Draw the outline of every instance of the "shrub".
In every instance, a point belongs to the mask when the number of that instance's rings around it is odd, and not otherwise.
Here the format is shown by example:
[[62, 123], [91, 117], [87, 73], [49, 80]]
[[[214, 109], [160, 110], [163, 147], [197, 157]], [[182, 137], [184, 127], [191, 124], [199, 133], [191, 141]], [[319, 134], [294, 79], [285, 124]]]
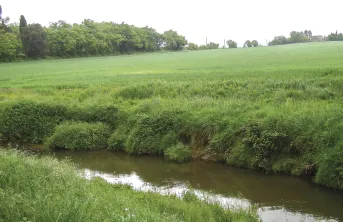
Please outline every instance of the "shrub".
[[125, 142], [127, 137], [123, 132], [116, 130], [111, 136], [108, 141], [108, 148], [112, 150], [117, 151], [123, 150], [125, 146]]
[[6, 108], [2, 114], [0, 121], [0, 132], [2, 133], [5, 140], [11, 140], [20, 142], [41, 143], [45, 137], [51, 134], [56, 125], [65, 120], [66, 106], [58, 105], [50, 103], [40, 103], [29, 101], [23, 101], [25, 102], [20, 102]]
[[334, 188], [343, 190], [343, 144], [341, 144], [341, 145], [334, 149], [330, 152], [325, 154], [323, 154], [323, 158], [319, 163], [318, 169], [315, 178], [315, 182], [328, 187], [330, 188]]
[[[146, 116], [141, 117], [136, 123], [134, 127], [131, 131], [126, 142], [124, 150], [132, 154], [143, 154], [162, 155], [164, 150], [164, 149], [168, 148], [162, 144], [168, 144], [173, 143], [177, 143], [179, 138], [174, 137], [170, 138], [165, 137], [169, 134], [171, 135], [180, 131], [181, 124], [178, 112], [164, 111], [156, 115]], [[169, 140], [174, 140], [174, 142]]]
[[78, 150], [82, 149], [87, 150], [91, 149], [104, 148], [107, 146], [107, 142], [110, 135], [110, 130], [108, 126], [103, 123], [96, 123], [74, 122], [65, 122], [55, 128], [54, 134], [47, 139], [44, 145], [45, 147], [50, 149], [59, 148], [63, 148], [73, 150]]
[[192, 157], [192, 150], [188, 147], [182, 144], [183, 143], [178, 143], [178, 144], [166, 149], [164, 153], [165, 158], [168, 160], [178, 162], [185, 162], [191, 159]]
[[286, 148], [290, 146], [289, 138], [285, 134], [277, 132], [271, 132], [265, 129], [261, 126], [257, 124], [250, 124], [243, 127], [238, 131], [238, 138], [239, 142], [237, 142], [230, 152], [227, 162], [236, 165], [237, 162], [241, 166], [245, 165], [246, 167], [268, 171], [272, 169], [272, 157], [279, 154]]

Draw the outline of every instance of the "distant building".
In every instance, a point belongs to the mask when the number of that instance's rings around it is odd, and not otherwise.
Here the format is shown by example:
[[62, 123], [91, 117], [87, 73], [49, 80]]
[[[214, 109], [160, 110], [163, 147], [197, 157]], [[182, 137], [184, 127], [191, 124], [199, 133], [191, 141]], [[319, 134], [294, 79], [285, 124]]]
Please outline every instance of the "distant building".
[[317, 36], [311, 36], [310, 41], [313, 42], [317, 42], [325, 40], [324, 39], [324, 37], [320, 35], [315, 35]]

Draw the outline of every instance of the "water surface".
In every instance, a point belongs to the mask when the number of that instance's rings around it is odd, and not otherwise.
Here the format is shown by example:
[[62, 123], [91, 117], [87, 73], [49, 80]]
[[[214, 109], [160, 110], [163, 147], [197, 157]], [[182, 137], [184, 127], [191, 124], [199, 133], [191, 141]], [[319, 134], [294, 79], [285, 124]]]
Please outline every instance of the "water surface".
[[60, 151], [53, 154], [60, 159], [69, 158], [81, 168], [85, 176], [89, 178], [95, 176], [101, 177], [111, 183], [123, 183], [132, 185], [135, 189], [147, 191], [155, 191], [164, 194], [173, 194], [180, 195], [191, 187], [195, 190], [196, 194], [211, 201], [218, 201], [224, 206], [235, 207], [239, 206], [246, 207], [252, 204], [258, 204], [259, 208], [258, 212], [263, 221], [305, 221], [328, 220], [339, 221], [343, 220], [343, 192], [336, 192], [313, 184], [306, 180], [301, 178], [281, 175], [270, 175], [248, 170], [233, 168], [226, 165], [196, 160], [183, 164], [178, 164], [167, 162], [159, 157], [137, 156], [130, 156], [126, 154], [103, 151], [87, 152], [78, 152]]

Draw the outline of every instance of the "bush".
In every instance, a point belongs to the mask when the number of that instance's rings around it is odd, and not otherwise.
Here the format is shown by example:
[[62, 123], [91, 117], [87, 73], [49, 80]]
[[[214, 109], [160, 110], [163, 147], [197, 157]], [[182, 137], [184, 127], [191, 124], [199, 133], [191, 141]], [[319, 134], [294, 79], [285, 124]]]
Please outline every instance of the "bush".
[[320, 161], [319, 165], [318, 170], [315, 177], [315, 182], [322, 185], [332, 188], [343, 190], [343, 145], [341, 144], [340, 146], [334, 149], [330, 152], [322, 155], [325, 157]]
[[189, 161], [192, 157], [192, 150], [188, 147], [182, 144], [183, 143], [179, 143], [176, 145], [166, 149], [164, 153], [165, 158], [168, 160], [178, 162], [184, 162]]
[[44, 140], [45, 137], [51, 134], [56, 125], [65, 120], [66, 107], [65, 106], [48, 103], [40, 103], [29, 101], [23, 101], [25, 102], [20, 102], [6, 108], [2, 114], [0, 121], [0, 131], [3, 135], [4, 139], [7, 140], [19, 142], [40, 143]]
[[47, 148], [52, 149], [57, 148], [61, 148], [73, 150], [79, 150], [83, 149], [85, 150], [101, 148], [106, 148], [108, 139], [110, 135], [110, 130], [108, 126], [103, 123], [96, 123], [72, 122], [66, 122], [56, 127], [53, 135], [48, 138], [47, 139], [44, 145]]
[[124, 150], [126, 138], [127, 138], [126, 134], [123, 133], [123, 132], [116, 130], [111, 136], [108, 141], [108, 148], [112, 150], [117, 151]]
[[270, 171], [272, 167], [273, 156], [277, 156], [285, 149], [290, 147], [289, 138], [285, 134], [277, 132], [271, 132], [265, 129], [261, 126], [257, 124], [250, 124], [243, 127], [237, 132], [238, 136], [238, 141], [234, 147], [230, 151], [227, 161], [230, 164], [249, 167], [249, 168], [258, 169], [266, 171]]
[[[137, 122], [134, 127], [131, 131], [126, 142], [124, 150], [132, 154], [137, 154], [162, 155], [164, 150], [168, 148], [162, 144], [177, 143], [179, 138], [174, 137], [168, 138], [168, 134], [172, 135], [172, 134], [180, 131], [181, 124], [178, 112], [164, 111], [156, 115], [148, 116], [141, 117]], [[174, 140], [174, 142], [169, 140]]]

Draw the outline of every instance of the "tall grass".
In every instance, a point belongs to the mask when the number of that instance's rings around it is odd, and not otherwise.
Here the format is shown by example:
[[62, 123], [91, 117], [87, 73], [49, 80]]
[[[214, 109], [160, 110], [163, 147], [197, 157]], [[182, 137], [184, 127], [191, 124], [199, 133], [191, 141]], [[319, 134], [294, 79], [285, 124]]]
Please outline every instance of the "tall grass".
[[[164, 54], [149, 54], [125, 57], [90, 58], [51, 61], [30, 62], [11, 64], [0, 64], [0, 132], [6, 140], [23, 141], [41, 143], [45, 141], [55, 132], [57, 126], [67, 121], [74, 121], [90, 124], [102, 123], [108, 125], [111, 134], [107, 142], [107, 149], [121, 150], [138, 155], [165, 155], [166, 150], [180, 143], [192, 149], [193, 156], [204, 157], [236, 166], [266, 171], [311, 176], [316, 183], [342, 190], [343, 160], [329, 161], [342, 147], [343, 117], [343, 44], [338, 42], [328, 42], [247, 49], [168, 53]], [[340, 178], [336, 181], [329, 178]]]
[[76, 167], [65, 161], [60, 162], [50, 156], [41, 158], [29, 156], [17, 151], [0, 149], [0, 221], [207, 221], [259, 221], [256, 213], [252, 211], [234, 211], [226, 210], [217, 205], [203, 202], [197, 199], [186, 198], [182, 200], [174, 196], [164, 196], [154, 193], [146, 193], [135, 191], [126, 185], [111, 185], [100, 179], [87, 180], [80, 177], [77, 172]]

